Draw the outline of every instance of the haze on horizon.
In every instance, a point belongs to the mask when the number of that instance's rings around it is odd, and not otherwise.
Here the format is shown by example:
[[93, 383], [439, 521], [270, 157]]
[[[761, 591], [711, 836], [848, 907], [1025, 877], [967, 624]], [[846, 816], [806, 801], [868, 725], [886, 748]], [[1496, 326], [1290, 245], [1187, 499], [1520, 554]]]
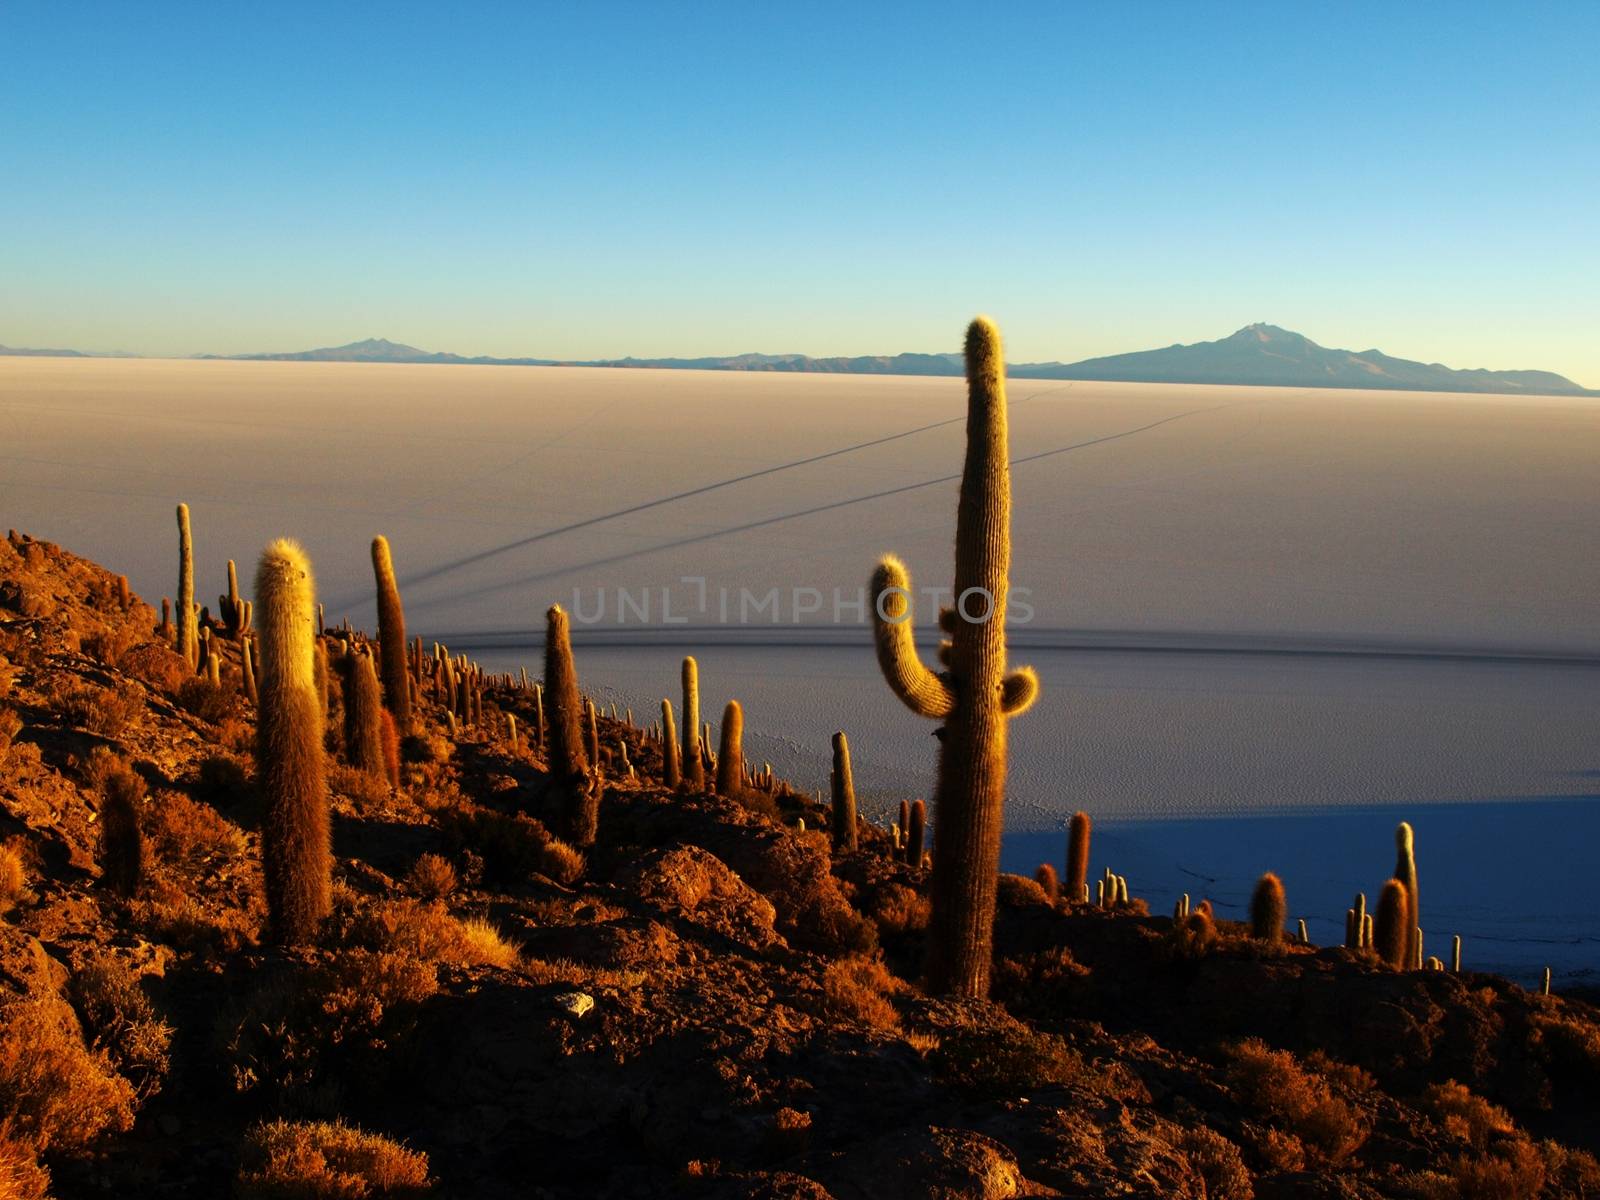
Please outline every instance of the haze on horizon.
[[1592, 68], [1600, 8], [1581, 3], [1395, 11], [1372, 3], [1317, 10], [1260, 4], [1218, 10], [1022, 5], [975, 28], [968, 8], [599, 4], [575, 8], [285, 5], [253, 13], [192, 4], [82, 9], [23, 0], [7, 7], [8, 69], [1, 77], [0, 344], [181, 355], [306, 349], [374, 336], [457, 353], [573, 359], [770, 352], [846, 355], [955, 350], [950, 333], [978, 308], [1002, 319], [1013, 361], [1073, 360], [1211, 338], [1259, 320], [1303, 331], [1321, 343], [1470, 367], [1546, 369], [1600, 387], [1600, 241], [1591, 210], [1600, 180], [1600, 80]]

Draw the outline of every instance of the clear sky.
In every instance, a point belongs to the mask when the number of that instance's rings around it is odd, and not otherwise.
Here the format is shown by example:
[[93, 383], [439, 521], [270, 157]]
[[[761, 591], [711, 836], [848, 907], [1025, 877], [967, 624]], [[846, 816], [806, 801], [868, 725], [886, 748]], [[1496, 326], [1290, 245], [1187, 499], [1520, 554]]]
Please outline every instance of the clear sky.
[[821, 355], [953, 350], [972, 311], [1001, 320], [1013, 361], [1076, 358], [1217, 337], [1255, 320], [1273, 321], [1327, 344], [1468, 366], [1548, 368], [1600, 387], [1600, 4], [917, 4], [643, 3], [318, 5], [4, 0], [0, 23], [0, 344], [183, 353], [303, 349], [375, 336], [469, 354], [569, 357], [800, 351]]

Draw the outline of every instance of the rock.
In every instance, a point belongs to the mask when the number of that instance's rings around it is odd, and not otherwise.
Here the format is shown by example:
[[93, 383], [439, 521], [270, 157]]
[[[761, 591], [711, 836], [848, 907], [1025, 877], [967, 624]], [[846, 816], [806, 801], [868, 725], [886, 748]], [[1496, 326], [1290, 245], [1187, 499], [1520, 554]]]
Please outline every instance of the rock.
[[580, 1019], [594, 1008], [594, 998], [587, 993], [575, 991], [558, 994], [554, 999], [555, 1004], [564, 1012], [575, 1019]]
[[1022, 1194], [1024, 1179], [1015, 1157], [1008, 1148], [992, 1138], [971, 1130], [930, 1127], [904, 1130], [844, 1158], [838, 1165], [839, 1175], [829, 1181], [832, 1194], [842, 1200], [1005, 1200]]
[[632, 889], [645, 903], [665, 913], [679, 915], [753, 949], [763, 950], [783, 942], [775, 930], [776, 912], [771, 902], [744, 882], [726, 863], [705, 849], [695, 846], [679, 846], [648, 853], [627, 872], [622, 885]]

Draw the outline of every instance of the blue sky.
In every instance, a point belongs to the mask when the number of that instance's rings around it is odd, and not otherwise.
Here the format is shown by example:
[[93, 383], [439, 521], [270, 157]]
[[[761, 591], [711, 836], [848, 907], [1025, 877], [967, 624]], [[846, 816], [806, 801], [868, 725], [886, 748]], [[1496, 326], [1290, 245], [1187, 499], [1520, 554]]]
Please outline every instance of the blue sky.
[[1292, 327], [1324, 343], [1471, 366], [1551, 368], [1600, 387], [1600, 4], [1507, 5], [1203, 4], [876, 5], [780, 4], [381, 5], [85, 4], [8, 0], [0, 14], [0, 343], [179, 353], [298, 349], [375, 335], [463, 353], [573, 357], [799, 351], [831, 355], [956, 349], [964, 319], [982, 309], [1001, 319], [1014, 360], [1069, 359], [1218, 336], [1257, 319]]

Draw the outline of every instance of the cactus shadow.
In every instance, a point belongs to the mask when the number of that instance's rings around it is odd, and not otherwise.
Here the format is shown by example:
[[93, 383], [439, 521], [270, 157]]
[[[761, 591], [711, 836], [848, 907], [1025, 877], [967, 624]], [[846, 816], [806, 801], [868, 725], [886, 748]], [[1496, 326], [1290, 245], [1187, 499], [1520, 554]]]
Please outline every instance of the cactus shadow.
[[335, 814], [333, 818], [333, 845], [336, 854], [357, 859], [369, 866], [392, 877], [403, 876], [422, 853], [438, 852], [443, 843], [441, 834], [431, 826], [423, 826], [382, 818]]

